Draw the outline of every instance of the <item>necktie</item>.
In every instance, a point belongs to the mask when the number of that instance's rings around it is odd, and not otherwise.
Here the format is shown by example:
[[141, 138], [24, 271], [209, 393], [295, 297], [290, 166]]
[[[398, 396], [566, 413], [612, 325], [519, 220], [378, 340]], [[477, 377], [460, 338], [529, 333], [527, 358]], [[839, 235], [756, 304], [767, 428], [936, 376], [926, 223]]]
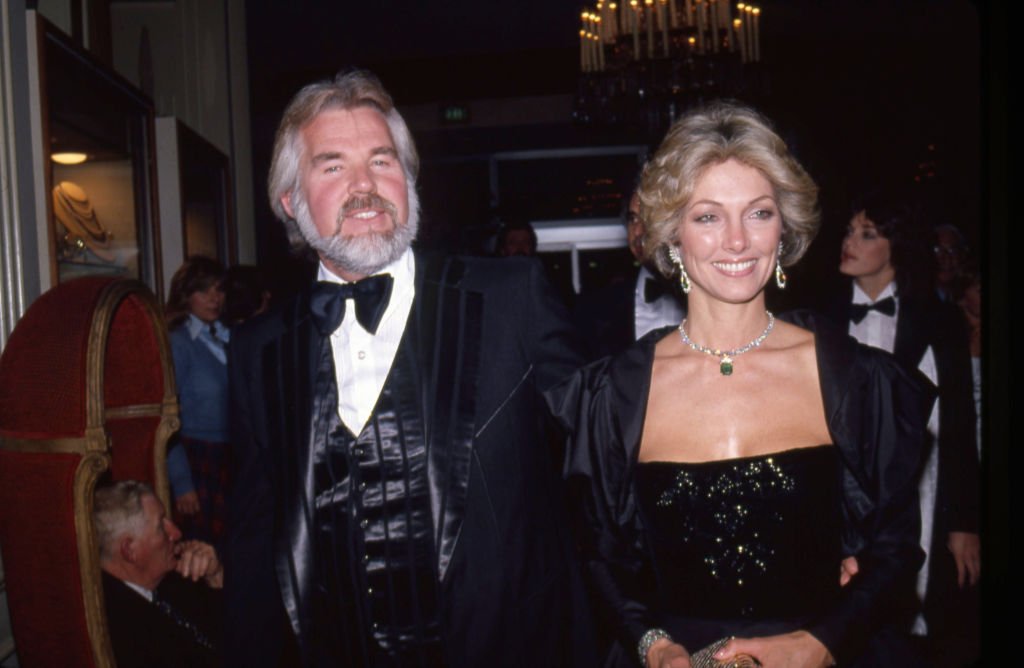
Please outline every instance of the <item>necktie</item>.
[[215, 358], [222, 364], [227, 364], [225, 340], [222, 337], [227, 330], [219, 330], [217, 323], [211, 323], [201, 330], [198, 336], [199, 341], [204, 344]]
[[354, 299], [355, 303], [357, 320], [368, 333], [374, 334], [387, 307], [393, 285], [393, 279], [388, 273], [368, 277], [353, 283], [318, 282], [312, 293], [310, 307], [312, 316], [321, 334], [328, 336], [336, 330], [344, 318], [347, 299]]
[[653, 278], [647, 278], [645, 282], [644, 291], [644, 298], [645, 302], [650, 303], [669, 293], [664, 283]]
[[153, 592], [153, 604], [180, 627], [188, 632], [197, 644], [211, 650], [215, 649], [211, 640], [191, 621], [185, 617], [166, 601], [155, 592]]
[[895, 299], [891, 296], [871, 304], [851, 304], [850, 309], [850, 320], [856, 324], [861, 322], [866, 316], [869, 311], [874, 310], [891, 317], [895, 315], [896, 309]]

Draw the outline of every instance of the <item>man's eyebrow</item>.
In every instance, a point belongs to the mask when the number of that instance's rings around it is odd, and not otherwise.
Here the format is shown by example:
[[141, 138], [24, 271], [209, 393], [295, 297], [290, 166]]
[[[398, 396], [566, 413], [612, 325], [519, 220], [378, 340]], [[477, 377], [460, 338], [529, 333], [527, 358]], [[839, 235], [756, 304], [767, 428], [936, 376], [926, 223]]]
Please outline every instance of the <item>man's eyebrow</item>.
[[344, 155], [338, 151], [327, 151], [314, 155], [311, 160], [314, 165], [339, 159]]
[[371, 151], [371, 155], [389, 155], [387, 156], [397, 157], [397, 151], [394, 147], [388, 146], [381, 146], [375, 148]]

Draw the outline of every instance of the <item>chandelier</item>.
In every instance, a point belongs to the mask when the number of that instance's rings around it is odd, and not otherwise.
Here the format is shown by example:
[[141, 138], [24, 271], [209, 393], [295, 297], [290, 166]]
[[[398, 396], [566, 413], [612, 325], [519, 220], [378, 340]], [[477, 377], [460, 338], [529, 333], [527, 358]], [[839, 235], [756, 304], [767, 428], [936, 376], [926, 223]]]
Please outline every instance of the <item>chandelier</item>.
[[703, 100], [718, 97], [754, 97], [764, 86], [761, 64], [760, 24], [762, 8], [746, 3], [730, 4], [729, 0], [627, 0], [623, 2], [600, 0], [594, 8], [584, 10], [581, 15], [580, 42], [580, 77], [574, 113], [576, 122], [584, 125], [626, 127], [656, 138], [685, 109]]

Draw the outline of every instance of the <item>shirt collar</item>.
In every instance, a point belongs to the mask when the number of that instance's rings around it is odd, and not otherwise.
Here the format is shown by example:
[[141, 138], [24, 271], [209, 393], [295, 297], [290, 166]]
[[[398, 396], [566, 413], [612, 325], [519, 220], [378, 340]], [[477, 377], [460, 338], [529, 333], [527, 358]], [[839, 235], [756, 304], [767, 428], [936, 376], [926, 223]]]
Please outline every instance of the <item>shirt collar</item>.
[[877, 297], [873, 300], [864, 292], [856, 282], [853, 282], [853, 293], [852, 304], [871, 304], [880, 301], [889, 297], [897, 298], [894, 282], [890, 282], [881, 292]]
[[[191, 339], [194, 340], [199, 337], [202, 332], [209, 327], [209, 323], [207, 323], [190, 313], [185, 323], [188, 332]], [[229, 341], [230, 335], [230, 331], [228, 327], [220, 323], [216, 330], [216, 338], [225, 343]]]
[[646, 266], [641, 265], [638, 272], [637, 281], [636, 285], [638, 291], [643, 291], [645, 283], [647, 278], [655, 278], [654, 276]]
[[135, 583], [124, 580], [122, 581], [125, 585], [137, 593], [151, 603], [153, 600], [153, 592]]
[[[411, 249], [406, 249], [404, 253], [397, 259], [379, 270], [376, 274], [390, 274], [394, 280], [393, 292], [403, 292], [413, 287], [415, 276], [415, 264], [414, 255]], [[349, 282], [334, 273], [320, 260], [317, 280], [342, 284]]]

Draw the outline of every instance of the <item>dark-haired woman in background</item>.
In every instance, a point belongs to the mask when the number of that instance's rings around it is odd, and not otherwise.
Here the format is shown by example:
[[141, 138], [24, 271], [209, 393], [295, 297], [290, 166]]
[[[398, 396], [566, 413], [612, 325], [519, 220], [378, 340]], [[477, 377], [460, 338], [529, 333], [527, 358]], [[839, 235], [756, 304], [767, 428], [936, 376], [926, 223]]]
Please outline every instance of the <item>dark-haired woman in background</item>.
[[[645, 253], [688, 294], [689, 313], [679, 327], [650, 333], [622, 354], [589, 365], [548, 394], [555, 413], [572, 433], [568, 471], [570, 484], [580, 491], [584, 513], [581, 543], [590, 576], [618, 637], [608, 665], [688, 668], [693, 651], [731, 662], [746, 654], [765, 666], [904, 665], [896, 647], [879, 648], [880, 630], [894, 594], [910, 587], [920, 558], [915, 477], [930, 394], [886, 355], [855, 343], [844, 332], [810, 313], [776, 319], [765, 307], [766, 284], [786, 285], [785, 270], [803, 255], [818, 229], [817, 187], [763, 118], [748, 107], [719, 104], [687, 114], [675, 124], [643, 173], [639, 194], [645, 229]], [[840, 578], [840, 561], [851, 554], [859, 558], [860, 572]]]
[[[915, 619], [913, 632], [950, 647], [955, 639], [967, 637], [967, 648], [958, 649], [959, 653], [972, 653], [971, 626], [976, 628], [977, 620], [959, 618], [958, 590], [975, 585], [980, 574], [980, 550], [978, 532], [978, 466], [970, 355], [963, 320], [955, 305], [940, 302], [934, 290], [930, 231], [923, 228], [909, 200], [894, 192], [878, 191], [855, 202], [841, 251], [840, 272], [852, 278], [851, 295], [837, 302], [831, 311], [859, 342], [891, 352], [906, 368], [919, 370], [937, 386], [939, 397], [929, 421], [929, 430], [938, 444], [928, 452], [919, 483], [922, 517], [921, 545], [929, 556], [918, 577], [918, 595], [924, 602], [924, 615]], [[951, 658], [948, 649], [942, 649], [941, 665], [956, 665], [962, 658]]]
[[182, 520], [181, 527], [186, 537], [215, 542], [224, 531], [225, 499], [229, 471], [228, 394], [226, 345], [229, 339], [229, 330], [220, 321], [224, 300], [222, 286], [224, 268], [218, 261], [203, 257], [192, 257], [173, 274], [166, 308], [181, 417], [181, 427], [176, 444], [168, 454], [168, 474], [175, 499], [175, 508]]

